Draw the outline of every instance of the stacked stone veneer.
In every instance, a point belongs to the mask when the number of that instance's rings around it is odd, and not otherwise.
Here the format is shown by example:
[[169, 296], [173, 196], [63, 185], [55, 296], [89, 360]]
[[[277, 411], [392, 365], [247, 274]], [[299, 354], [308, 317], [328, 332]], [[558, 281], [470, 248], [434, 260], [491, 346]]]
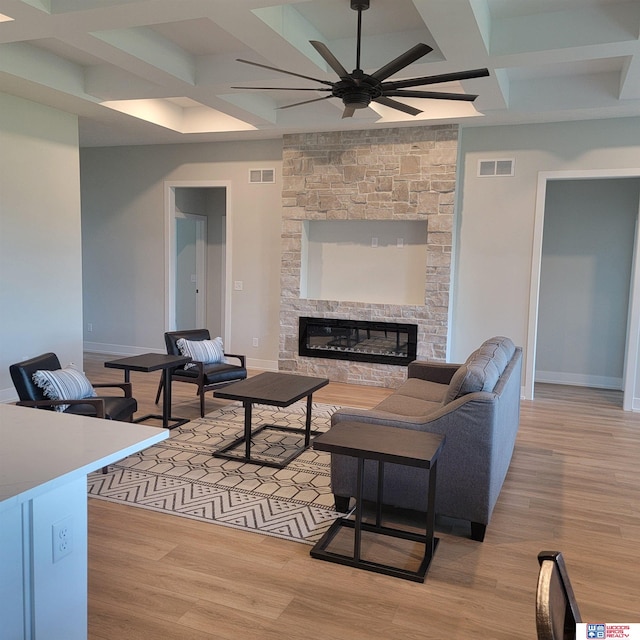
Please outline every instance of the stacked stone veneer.
[[[448, 326], [452, 237], [458, 139], [458, 125], [434, 126], [288, 135], [284, 137], [283, 162], [283, 208], [279, 369], [309, 375], [319, 375], [335, 381], [394, 387], [406, 378], [406, 367], [298, 356], [298, 317], [303, 316], [399, 322], [412, 322], [418, 325], [418, 357], [441, 360], [445, 357]], [[427, 222], [427, 266], [425, 276], [424, 305], [400, 305], [306, 299], [300, 297], [300, 282], [303, 224], [304, 220], [423, 220]]]

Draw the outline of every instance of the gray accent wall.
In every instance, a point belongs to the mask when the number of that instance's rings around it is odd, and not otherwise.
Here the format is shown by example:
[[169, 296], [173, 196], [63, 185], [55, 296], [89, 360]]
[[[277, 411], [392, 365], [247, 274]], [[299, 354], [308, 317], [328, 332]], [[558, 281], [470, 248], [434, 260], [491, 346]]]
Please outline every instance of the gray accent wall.
[[[226, 191], [226, 206], [230, 233], [226, 240], [226, 251], [231, 253], [232, 268], [227, 280], [243, 282], [242, 290], [231, 290], [231, 310], [230, 343], [224, 347], [232, 353], [244, 353], [255, 366], [270, 366], [277, 360], [278, 348], [280, 287], [279, 282], [280, 252], [282, 143], [278, 140], [249, 142], [92, 148], [81, 149], [85, 340], [90, 349], [107, 353], [138, 353], [148, 351], [164, 351], [165, 313], [165, 183], [222, 182], [229, 185]], [[266, 166], [276, 168], [276, 184], [249, 184], [249, 169]], [[217, 334], [220, 322], [212, 321], [211, 331]], [[210, 297], [217, 293], [211, 282]], [[258, 337], [258, 347], [253, 346], [253, 337]], [[94, 330], [87, 332], [89, 322]]]
[[63, 365], [73, 362], [81, 367], [83, 362], [79, 163], [77, 121], [75, 116], [0, 92], [0, 401], [15, 400], [16, 396], [8, 371], [10, 364], [49, 351], [57, 353]]
[[[452, 329], [450, 337], [451, 360], [462, 361], [486, 337], [497, 334], [508, 335], [518, 344], [526, 346], [528, 342], [528, 325], [538, 177], [540, 172], [640, 170], [640, 119], [624, 119], [470, 128], [461, 130], [461, 155], [464, 159], [462, 185], [457, 204]], [[515, 176], [486, 178], [477, 176], [478, 161], [493, 158], [514, 158]], [[635, 407], [640, 409], [640, 371], [635, 371]], [[533, 354], [525, 353], [525, 371]]]

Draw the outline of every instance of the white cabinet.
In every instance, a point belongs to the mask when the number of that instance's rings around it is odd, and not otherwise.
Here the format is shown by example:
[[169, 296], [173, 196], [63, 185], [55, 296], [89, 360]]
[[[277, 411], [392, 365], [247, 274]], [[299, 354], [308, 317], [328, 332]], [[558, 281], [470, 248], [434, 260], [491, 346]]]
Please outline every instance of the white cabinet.
[[52, 412], [0, 404], [0, 622], [0, 640], [87, 640], [87, 474], [168, 437], [168, 430], [134, 424], [64, 415]]

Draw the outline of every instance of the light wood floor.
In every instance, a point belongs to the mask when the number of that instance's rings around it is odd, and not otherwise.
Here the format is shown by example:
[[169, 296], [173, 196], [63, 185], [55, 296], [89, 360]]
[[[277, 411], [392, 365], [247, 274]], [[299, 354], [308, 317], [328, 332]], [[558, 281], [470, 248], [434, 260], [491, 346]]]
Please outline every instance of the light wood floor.
[[[562, 550], [585, 622], [640, 622], [640, 415], [623, 412], [621, 393], [542, 385], [536, 388], [536, 401], [522, 401], [521, 425], [511, 466], [483, 544], [466, 537], [466, 527], [448, 524], [439, 532], [440, 544], [424, 585], [312, 559], [308, 546], [93, 499], [89, 499], [89, 637], [93, 640], [276, 640], [463, 639], [514, 640], [535, 638], [535, 593], [538, 567], [536, 557], [540, 550]], [[313, 396], [315, 401], [370, 408], [388, 394], [389, 390], [332, 383]], [[153, 402], [159, 374], [133, 374], [132, 380], [141, 413], [156, 412]], [[174, 385], [174, 414], [190, 418], [199, 414], [198, 402], [191, 385]], [[121, 380], [123, 372], [102, 367], [105, 357], [87, 354], [85, 370], [92, 381]], [[207, 410], [212, 411], [223, 402], [208, 397]]]

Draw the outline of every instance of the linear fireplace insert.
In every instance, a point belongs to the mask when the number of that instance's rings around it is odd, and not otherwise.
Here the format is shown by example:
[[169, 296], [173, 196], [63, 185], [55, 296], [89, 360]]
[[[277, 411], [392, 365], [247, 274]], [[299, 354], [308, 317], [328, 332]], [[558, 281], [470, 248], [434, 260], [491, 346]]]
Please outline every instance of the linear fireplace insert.
[[417, 347], [417, 325], [402, 323], [299, 317], [299, 356], [328, 358], [385, 364], [406, 365], [416, 359]]

